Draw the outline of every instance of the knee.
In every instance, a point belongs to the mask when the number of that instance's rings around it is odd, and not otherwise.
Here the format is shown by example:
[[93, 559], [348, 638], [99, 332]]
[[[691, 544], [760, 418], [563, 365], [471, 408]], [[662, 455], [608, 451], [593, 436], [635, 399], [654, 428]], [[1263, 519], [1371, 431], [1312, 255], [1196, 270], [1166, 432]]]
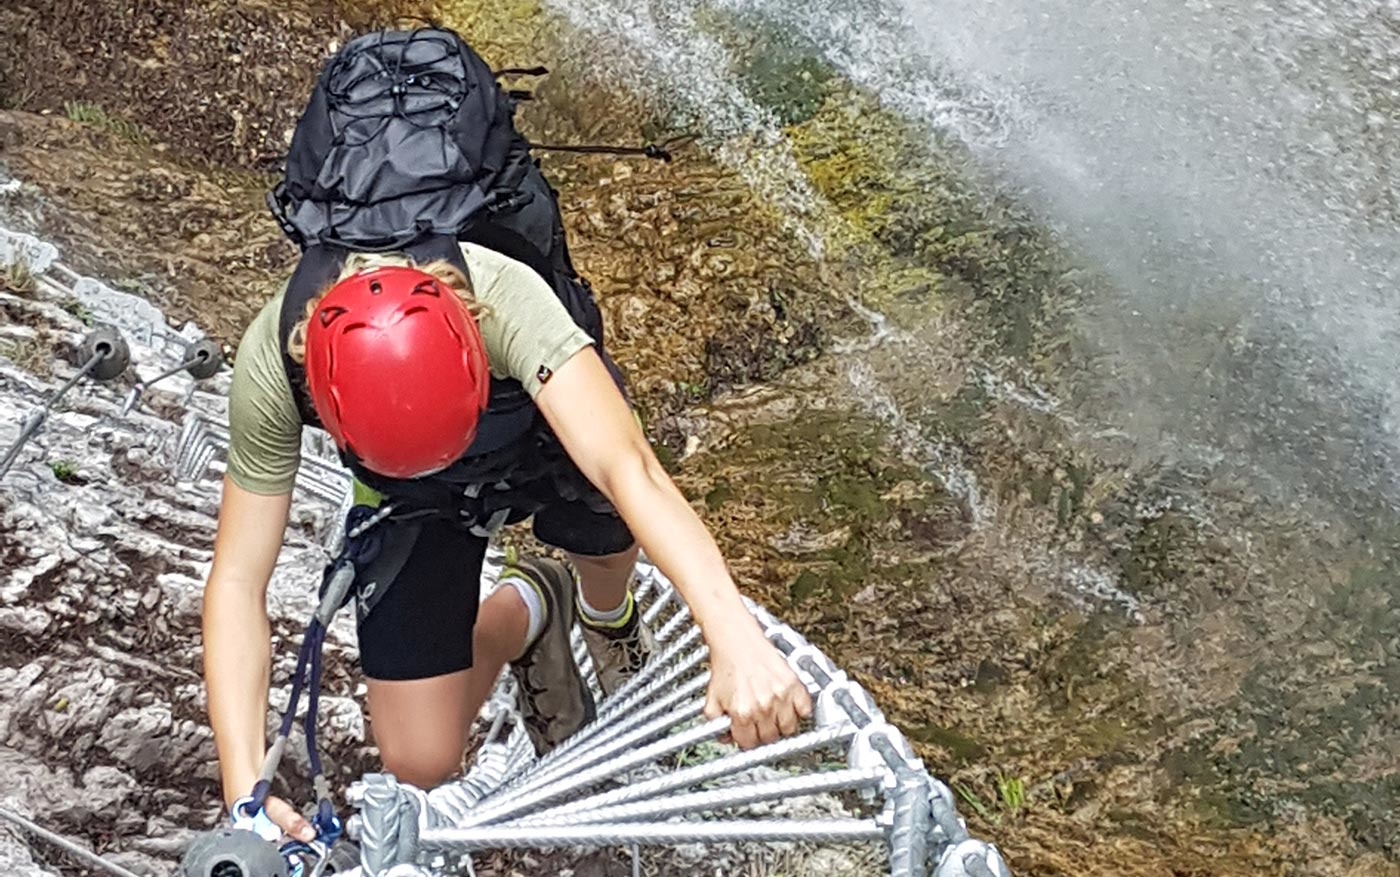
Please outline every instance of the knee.
[[382, 765], [385, 771], [392, 774], [399, 780], [426, 790], [435, 788], [453, 777], [461, 770], [464, 751], [464, 746], [450, 744], [438, 746], [424, 745], [420, 742], [409, 746], [385, 746], [381, 744], [380, 751]]

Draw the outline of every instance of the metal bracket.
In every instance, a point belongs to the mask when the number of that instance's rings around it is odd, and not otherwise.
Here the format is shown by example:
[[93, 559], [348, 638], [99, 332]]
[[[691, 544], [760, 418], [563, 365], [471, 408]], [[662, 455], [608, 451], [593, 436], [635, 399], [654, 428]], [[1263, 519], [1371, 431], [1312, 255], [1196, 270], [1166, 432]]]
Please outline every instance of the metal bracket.
[[967, 839], [944, 850], [934, 872], [934, 877], [1011, 877], [1011, 871], [996, 846], [974, 839]]

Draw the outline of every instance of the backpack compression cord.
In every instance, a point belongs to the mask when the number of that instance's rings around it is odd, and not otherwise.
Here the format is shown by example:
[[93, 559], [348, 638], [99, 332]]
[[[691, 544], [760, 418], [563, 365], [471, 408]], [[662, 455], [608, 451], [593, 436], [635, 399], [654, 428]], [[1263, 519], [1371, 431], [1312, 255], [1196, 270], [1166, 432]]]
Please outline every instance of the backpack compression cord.
[[426, 234], [455, 235], [492, 203], [515, 139], [512, 105], [483, 60], [453, 31], [427, 28], [408, 31], [380, 31], [355, 38], [328, 62], [297, 125], [288, 156], [286, 178], [273, 194], [285, 230], [302, 247], [322, 242], [364, 252], [400, 249]]

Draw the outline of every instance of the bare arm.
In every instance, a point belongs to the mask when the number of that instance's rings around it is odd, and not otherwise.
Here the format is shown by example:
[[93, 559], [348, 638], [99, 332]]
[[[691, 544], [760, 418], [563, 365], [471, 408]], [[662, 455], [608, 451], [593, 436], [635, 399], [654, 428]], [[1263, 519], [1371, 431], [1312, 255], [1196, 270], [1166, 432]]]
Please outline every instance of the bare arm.
[[[267, 588], [282, 544], [291, 498], [290, 493], [267, 496], [246, 491], [225, 477], [211, 573], [204, 592], [203, 623], [204, 665], [210, 716], [219, 756], [225, 801], [230, 804], [251, 791], [260, 771], [266, 747], [265, 727], [270, 670], [270, 626], [266, 611]], [[311, 828], [282, 801], [268, 801], [268, 814], [285, 830], [307, 838]]]
[[569, 359], [540, 391], [535, 401], [575, 464], [610, 499], [649, 557], [671, 579], [687, 602], [711, 650], [712, 678], [706, 712], [713, 717], [723, 713], [734, 719], [734, 739], [745, 746], [795, 732], [798, 717], [810, 715], [811, 699], [744, 606], [713, 537], [656, 458], [627, 405], [595, 350], [589, 347]]

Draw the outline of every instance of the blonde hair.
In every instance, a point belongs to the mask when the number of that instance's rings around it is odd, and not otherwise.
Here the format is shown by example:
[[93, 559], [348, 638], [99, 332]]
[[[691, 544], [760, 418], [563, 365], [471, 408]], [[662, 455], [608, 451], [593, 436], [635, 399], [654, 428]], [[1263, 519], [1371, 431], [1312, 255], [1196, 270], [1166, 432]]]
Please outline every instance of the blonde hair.
[[[436, 260], [419, 267], [409, 255], [400, 253], [378, 254], [352, 253], [348, 257], [336, 283], [361, 272], [377, 268], [398, 266], [414, 268], [432, 276], [457, 294], [473, 317], [479, 317], [486, 308], [476, 300], [470, 277], [459, 268], [444, 260]], [[287, 342], [287, 352], [294, 362], [301, 365], [305, 364], [306, 333], [311, 318], [317, 306], [335, 284], [332, 284], [309, 301], [301, 318], [292, 329]]]

